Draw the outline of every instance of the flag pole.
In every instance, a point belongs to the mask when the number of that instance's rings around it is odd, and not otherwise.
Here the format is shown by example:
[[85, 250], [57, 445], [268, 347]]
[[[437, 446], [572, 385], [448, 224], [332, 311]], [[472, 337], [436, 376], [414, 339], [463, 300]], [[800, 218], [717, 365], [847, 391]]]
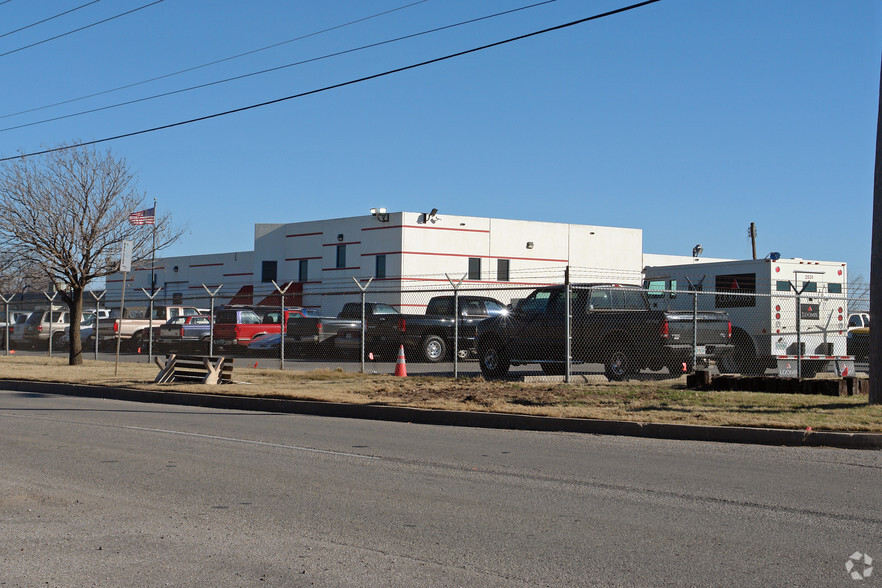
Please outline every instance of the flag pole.
[[153, 236], [151, 266], [151, 295], [155, 295], [155, 263], [156, 241], [156, 198], [154, 198], [153, 223]]

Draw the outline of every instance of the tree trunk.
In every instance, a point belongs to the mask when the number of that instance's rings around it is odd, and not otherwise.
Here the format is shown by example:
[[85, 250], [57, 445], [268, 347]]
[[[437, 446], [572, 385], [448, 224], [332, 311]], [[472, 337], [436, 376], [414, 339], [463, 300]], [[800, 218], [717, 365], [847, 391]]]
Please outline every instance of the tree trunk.
[[69, 365], [83, 365], [83, 358], [80, 325], [82, 318], [84, 289], [81, 287], [72, 288], [68, 306], [70, 311], [69, 344]]

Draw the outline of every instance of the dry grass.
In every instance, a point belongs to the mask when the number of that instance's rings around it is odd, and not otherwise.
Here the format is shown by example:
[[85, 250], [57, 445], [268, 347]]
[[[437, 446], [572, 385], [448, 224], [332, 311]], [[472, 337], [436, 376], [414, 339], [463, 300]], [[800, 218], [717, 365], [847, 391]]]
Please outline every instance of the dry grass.
[[243, 383], [221, 386], [185, 385], [156, 385], [152, 383], [158, 369], [146, 363], [120, 363], [118, 376], [114, 376], [114, 364], [86, 360], [85, 366], [70, 367], [62, 358], [0, 356], [0, 379], [38, 380], [125, 387], [152, 390], [177, 390], [202, 393], [300, 399], [363, 404], [374, 404], [448, 410], [490, 411], [548, 416], [668, 423], [792, 428], [817, 430], [882, 431], [882, 406], [869, 406], [866, 395], [848, 398], [744, 392], [704, 392], [688, 390], [681, 384], [666, 382], [650, 382], [607, 384], [544, 384], [505, 382], [487, 382], [480, 378], [453, 379], [415, 376], [400, 378], [325, 370], [301, 372], [246, 368], [234, 370], [234, 378]]

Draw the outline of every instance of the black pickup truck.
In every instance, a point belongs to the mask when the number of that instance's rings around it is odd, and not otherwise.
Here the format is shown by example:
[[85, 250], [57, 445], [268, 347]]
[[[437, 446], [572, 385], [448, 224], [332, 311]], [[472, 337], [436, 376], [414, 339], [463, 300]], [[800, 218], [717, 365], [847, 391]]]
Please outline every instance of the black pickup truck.
[[475, 337], [477, 324], [488, 317], [500, 315], [508, 311], [502, 302], [486, 296], [460, 295], [457, 302], [452, 294], [432, 297], [427, 304], [425, 315], [403, 314], [399, 316], [399, 330], [401, 334], [401, 342], [405, 347], [408, 357], [413, 356], [429, 363], [435, 363], [445, 360], [453, 350], [457, 327], [454, 322], [455, 308], [458, 304], [459, 315], [458, 336], [458, 352], [460, 358], [465, 359], [476, 354]]
[[[693, 357], [693, 313], [650, 309], [645, 292], [640, 287], [593, 283], [571, 285], [570, 305], [571, 315], [571, 354], [573, 363], [602, 363], [609, 380], [623, 380], [645, 368], [659, 370], [666, 366], [672, 374], [681, 374], [683, 364], [691, 365]], [[482, 373], [487, 378], [503, 378], [511, 365], [539, 363], [545, 374], [563, 374], [566, 366], [566, 299], [564, 285], [539, 288], [522, 300], [506, 315], [490, 318], [477, 325], [477, 348]], [[732, 352], [731, 329], [728, 314], [720, 311], [697, 313], [697, 357], [701, 360], [716, 359]]]

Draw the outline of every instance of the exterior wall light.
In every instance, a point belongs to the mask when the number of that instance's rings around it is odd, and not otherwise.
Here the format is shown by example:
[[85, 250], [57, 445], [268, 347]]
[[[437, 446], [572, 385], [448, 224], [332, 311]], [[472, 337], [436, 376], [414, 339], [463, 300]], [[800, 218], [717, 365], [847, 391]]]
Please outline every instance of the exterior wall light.
[[703, 248], [701, 244], [697, 244], [692, 250], [692, 254], [694, 258], [698, 258], [703, 252]]
[[533, 249], [534, 247], [534, 243], [532, 242], [527, 242], [526, 244], [526, 248], [529, 249]]
[[389, 222], [390, 218], [386, 208], [371, 208], [370, 212], [373, 216], [377, 218], [378, 221], [383, 222]]
[[344, 239], [344, 235], [342, 234], [338, 234], [337, 236], [337, 240], [340, 242], [342, 242]]

